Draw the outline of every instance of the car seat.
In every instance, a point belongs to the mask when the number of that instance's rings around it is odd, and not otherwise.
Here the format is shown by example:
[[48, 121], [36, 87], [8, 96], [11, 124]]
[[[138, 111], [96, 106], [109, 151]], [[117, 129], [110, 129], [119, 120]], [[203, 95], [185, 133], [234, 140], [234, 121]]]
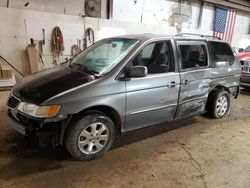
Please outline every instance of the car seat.
[[147, 66], [149, 74], [150, 73], [161, 73], [168, 72], [168, 58], [167, 54], [158, 54], [153, 62]]

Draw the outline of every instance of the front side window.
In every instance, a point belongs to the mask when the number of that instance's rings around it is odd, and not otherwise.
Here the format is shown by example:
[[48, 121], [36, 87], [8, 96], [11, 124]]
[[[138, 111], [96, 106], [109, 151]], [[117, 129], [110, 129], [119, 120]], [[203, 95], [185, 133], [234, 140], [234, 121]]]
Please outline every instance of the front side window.
[[104, 74], [110, 72], [134, 47], [137, 44], [138, 40], [132, 39], [127, 39], [114, 38], [110, 39], [107, 39], [100, 41], [88, 48], [72, 59], [72, 65], [78, 65], [83, 67], [89, 71], [91, 71], [97, 74]]
[[171, 72], [173, 71], [173, 55], [171, 47], [170, 41], [163, 41], [161, 42], [157, 42], [151, 43], [145, 46], [136, 56], [132, 61], [132, 66], [143, 66], [147, 67], [148, 71], [148, 74], [153, 74]]
[[143, 59], [147, 59], [151, 58], [155, 45], [155, 43], [153, 43], [148, 45], [142, 50], [141, 55], [141, 56]]
[[211, 41], [207, 43], [209, 44], [209, 46], [211, 59], [212, 63], [221, 62], [229, 62], [229, 65], [232, 65], [234, 61], [235, 58], [233, 52], [231, 48], [228, 43], [220, 42]]
[[182, 60], [181, 64], [181, 68], [183, 69], [194, 68], [204, 67], [208, 65], [206, 49], [206, 46], [203, 44], [181, 44], [180, 43], [179, 48], [181, 55]]

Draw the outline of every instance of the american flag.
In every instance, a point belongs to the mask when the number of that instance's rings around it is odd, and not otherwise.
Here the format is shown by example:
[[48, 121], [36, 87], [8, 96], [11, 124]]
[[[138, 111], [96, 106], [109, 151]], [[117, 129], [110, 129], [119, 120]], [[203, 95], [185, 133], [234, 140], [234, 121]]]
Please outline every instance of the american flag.
[[213, 29], [213, 37], [218, 37], [227, 42], [231, 43], [234, 29], [236, 17], [236, 9], [225, 9], [218, 7], [216, 7], [215, 10], [214, 22]]

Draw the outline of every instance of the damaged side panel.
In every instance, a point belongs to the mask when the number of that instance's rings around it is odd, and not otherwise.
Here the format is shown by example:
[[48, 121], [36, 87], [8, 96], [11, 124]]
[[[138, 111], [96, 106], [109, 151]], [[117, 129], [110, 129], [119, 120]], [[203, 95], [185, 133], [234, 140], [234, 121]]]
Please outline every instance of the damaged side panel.
[[186, 117], [189, 116], [194, 115], [205, 110], [206, 103], [208, 95], [210, 89], [211, 79], [211, 72], [210, 68], [204, 68], [206, 69], [195, 70], [181, 73], [181, 84], [182, 82], [181, 89], [179, 99], [179, 104], [176, 116], [176, 118]]

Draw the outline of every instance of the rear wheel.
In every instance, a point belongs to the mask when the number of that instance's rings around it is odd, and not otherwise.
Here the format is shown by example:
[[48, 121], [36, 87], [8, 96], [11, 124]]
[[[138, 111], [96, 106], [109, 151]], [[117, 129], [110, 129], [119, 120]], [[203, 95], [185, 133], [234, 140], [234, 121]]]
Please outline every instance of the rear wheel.
[[228, 112], [230, 107], [230, 97], [227, 91], [220, 91], [216, 91], [212, 96], [210, 109], [210, 113], [212, 117], [217, 118], [217, 119], [222, 118], [227, 115]]
[[73, 157], [79, 160], [91, 160], [101, 156], [110, 149], [114, 140], [115, 134], [115, 128], [113, 123], [111, 119], [105, 115], [97, 113], [92, 113], [82, 117], [74, 119], [72, 123], [68, 129], [66, 134], [65, 143], [67, 149]]

